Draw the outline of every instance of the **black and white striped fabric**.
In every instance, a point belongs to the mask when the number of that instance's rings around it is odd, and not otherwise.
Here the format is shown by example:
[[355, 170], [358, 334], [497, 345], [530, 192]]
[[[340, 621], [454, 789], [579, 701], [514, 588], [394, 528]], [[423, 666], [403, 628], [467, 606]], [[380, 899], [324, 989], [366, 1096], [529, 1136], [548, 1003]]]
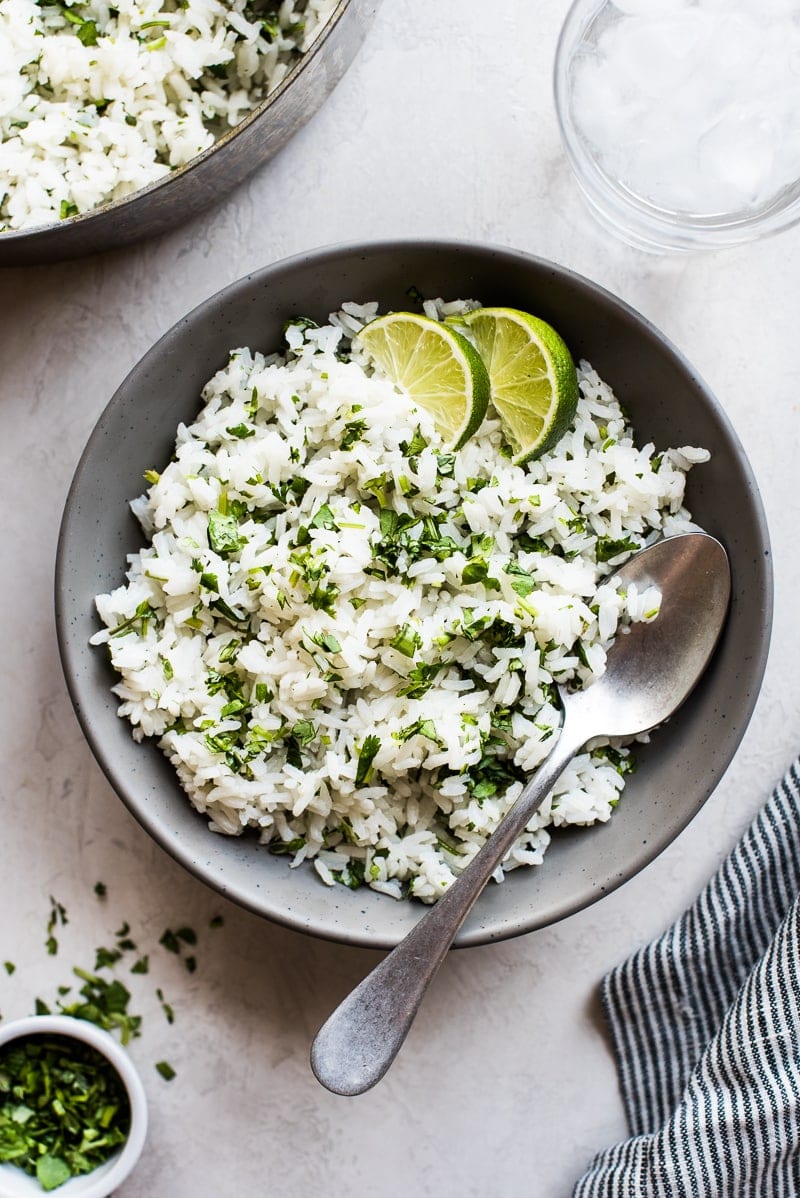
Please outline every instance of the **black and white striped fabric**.
[[598, 1154], [574, 1190], [574, 1198], [800, 1198], [800, 795], [800, 765], [795, 763], [725, 863], [689, 910], [665, 934], [610, 973], [602, 982], [602, 999], [614, 1046], [631, 1139]]

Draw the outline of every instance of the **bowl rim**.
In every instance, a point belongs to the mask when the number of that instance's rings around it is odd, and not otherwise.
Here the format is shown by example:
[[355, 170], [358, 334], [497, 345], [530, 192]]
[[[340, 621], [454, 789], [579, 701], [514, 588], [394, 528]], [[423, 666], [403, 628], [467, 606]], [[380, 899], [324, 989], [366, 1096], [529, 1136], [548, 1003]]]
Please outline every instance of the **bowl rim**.
[[[105, 1198], [128, 1177], [141, 1155], [146, 1138], [148, 1121], [148, 1106], [144, 1087], [138, 1072], [127, 1052], [107, 1031], [90, 1022], [70, 1016], [49, 1014], [23, 1017], [0, 1025], [0, 1048], [15, 1040], [44, 1035], [58, 1035], [86, 1044], [97, 1051], [112, 1065], [123, 1084], [129, 1098], [131, 1119], [128, 1135], [122, 1148], [108, 1159], [112, 1163], [92, 1185], [93, 1172], [80, 1175], [80, 1180], [86, 1180], [80, 1189], [80, 1198]], [[0, 1198], [6, 1193], [0, 1173]]]
[[276, 103], [289, 87], [318, 55], [353, 0], [337, 0], [336, 6], [325, 21], [309, 47], [293, 65], [278, 85], [255, 107], [211, 144], [184, 164], [166, 175], [115, 200], [110, 200], [84, 213], [26, 228], [0, 232], [0, 245], [19, 243], [55, 229], [78, 226], [86, 227], [93, 220], [118, 211], [134, 201], [154, 194], [180, 178], [190, 175], [220, 149], [229, 144], [254, 123]]
[[222, 882], [150, 813], [127, 789], [115, 766], [113, 758], [83, 708], [74, 653], [66, 625], [68, 603], [67, 548], [72, 514], [83, 476], [103, 435], [105, 422], [127, 403], [127, 388], [139, 373], [145, 374], [177, 334], [206, 312], [226, 304], [238, 291], [247, 291], [264, 280], [276, 283], [299, 266], [322, 265], [336, 260], [407, 251], [458, 253], [500, 259], [559, 276], [613, 309], [659, 346], [687, 378], [700, 390], [714, 417], [722, 438], [740, 464], [748, 483], [751, 510], [763, 555], [763, 590], [758, 643], [747, 664], [753, 684], [740, 712], [740, 733], [727, 747], [711, 784], [704, 784], [703, 797], [677, 827], [651, 836], [648, 852], [631, 859], [600, 887], [578, 901], [561, 900], [546, 919], [534, 912], [523, 922], [507, 917], [487, 926], [461, 929], [454, 947], [470, 947], [514, 937], [561, 920], [593, 904], [647, 867], [688, 825], [721, 780], [736, 752], [755, 708], [769, 653], [774, 596], [770, 541], [764, 508], [750, 462], [724, 409], [683, 353], [649, 320], [621, 298], [594, 281], [551, 260], [505, 246], [458, 239], [410, 238], [328, 244], [284, 258], [241, 276], [204, 299], [170, 327], [132, 367], [99, 415], [77, 464], [67, 497], [58, 538], [54, 579], [57, 641], [67, 688], [84, 735], [108, 782], [140, 825], [171, 856], [199, 880], [251, 912], [296, 931], [352, 946], [388, 949], [400, 941], [377, 930], [349, 929], [310, 919], [292, 909], [284, 909], [228, 879]]

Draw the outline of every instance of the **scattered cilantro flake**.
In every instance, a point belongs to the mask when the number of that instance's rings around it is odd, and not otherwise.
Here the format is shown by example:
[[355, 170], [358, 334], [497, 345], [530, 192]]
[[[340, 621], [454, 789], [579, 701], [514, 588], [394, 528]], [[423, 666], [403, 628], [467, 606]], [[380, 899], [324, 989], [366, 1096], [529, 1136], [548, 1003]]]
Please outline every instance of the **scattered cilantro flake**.
[[121, 949], [116, 949], [110, 950], [101, 946], [96, 949], [94, 969], [97, 970], [110, 967], [120, 960], [123, 955]]
[[104, 900], [107, 896], [107, 889], [106, 884], [99, 880], [94, 887], [94, 892], [97, 897]]
[[222, 915], [215, 915], [209, 922], [209, 927], [212, 929], [218, 929], [224, 925], [224, 919]]
[[50, 898], [51, 909], [47, 924], [47, 935], [45, 943], [46, 950], [49, 955], [55, 955], [58, 951], [58, 941], [54, 934], [55, 927], [67, 925], [68, 920], [65, 907], [60, 903], [51, 895]]
[[156, 989], [156, 995], [161, 1005], [162, 1010], [164, 1014], [168, 1024], [172, 1025], [174, 1022], [174, 1009], [165, 999], [161, 988]]
[[4, 961], [4, 966], [6, 973], [10, 976], [15, 972], [16, 968], [15, 964], [9, 960]]
[[156, 1063], [155, 1068], [163, 1079], [167, 1081], [173, 1080], [176, 1076], [176, 1072], [172, 1066], [166, 1061], [163, 1060]]
[[176, 935], [171, 929], [166, 928], [159, 940], [159, 944], [168, 951], [176, 954], [180, 953], [180, 943]]

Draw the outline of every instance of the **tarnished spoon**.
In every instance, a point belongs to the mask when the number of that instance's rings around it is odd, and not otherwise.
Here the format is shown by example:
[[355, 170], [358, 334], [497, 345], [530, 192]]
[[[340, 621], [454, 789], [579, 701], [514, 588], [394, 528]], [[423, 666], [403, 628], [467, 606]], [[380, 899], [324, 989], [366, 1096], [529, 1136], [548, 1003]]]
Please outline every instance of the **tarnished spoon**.
[[647, 732], [668, 718], [685, 700], [709, 663], [723, 626], [730, 598], [730, 573], [727, 555], [720, 543], [707, 534], [692, 532], [664, 539], [634, 555], [612, 576], [617, 585], [658, 586], [662, 597], [659, 615], [651, 622], [635, 623], [617, 637], [608, 654], [606, 673], [582, 691], [561, 694], [563, 717], [561, 732], [551, 752], [474, 860], [405, 938], [336, 1009], [317, 1034], [311, 1050], [311, 1067], [321, 1084], [337, 1094], [354, 1095], [366, 1091], [384, 1075], [400, 1049], [426, 991], [461, 926], [495, 869], [526, 827], [570, 760], [587, 742], [596, 737], [628, 737]]

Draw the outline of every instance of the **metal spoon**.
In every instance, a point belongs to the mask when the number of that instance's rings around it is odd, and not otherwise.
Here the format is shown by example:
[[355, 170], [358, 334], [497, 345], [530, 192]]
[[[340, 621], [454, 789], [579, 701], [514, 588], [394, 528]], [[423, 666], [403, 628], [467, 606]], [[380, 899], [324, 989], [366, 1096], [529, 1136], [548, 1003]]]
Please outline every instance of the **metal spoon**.
[[446, 955], [460, 927], [495, 869], [520, 835], [573, 756], [594, 737], [629, 737], [648, 731], [669, 717], [685, 700], [706, 668], [721, 633], [730, 598], [730, 573], [727, 555], [718, 541], [702, 532], [669, 537], [632, 556], [613, 577], [617, 585], [658, 586], [662, 596], [659, 616], [651, 622], [634, 623], [626, 633], [618, 635], [607, 657], [607, 672], [584, 690], [561, 694], [564, 721], [554, 749], [472, 862], [405, 938], [337, 1008], [318, 1032], [311, 1049], [311, 1067], [321, 1084], [337, 1094], [354, 1095], [366, 1091], [382, 1078], [402, 1045], [426, 991]]

